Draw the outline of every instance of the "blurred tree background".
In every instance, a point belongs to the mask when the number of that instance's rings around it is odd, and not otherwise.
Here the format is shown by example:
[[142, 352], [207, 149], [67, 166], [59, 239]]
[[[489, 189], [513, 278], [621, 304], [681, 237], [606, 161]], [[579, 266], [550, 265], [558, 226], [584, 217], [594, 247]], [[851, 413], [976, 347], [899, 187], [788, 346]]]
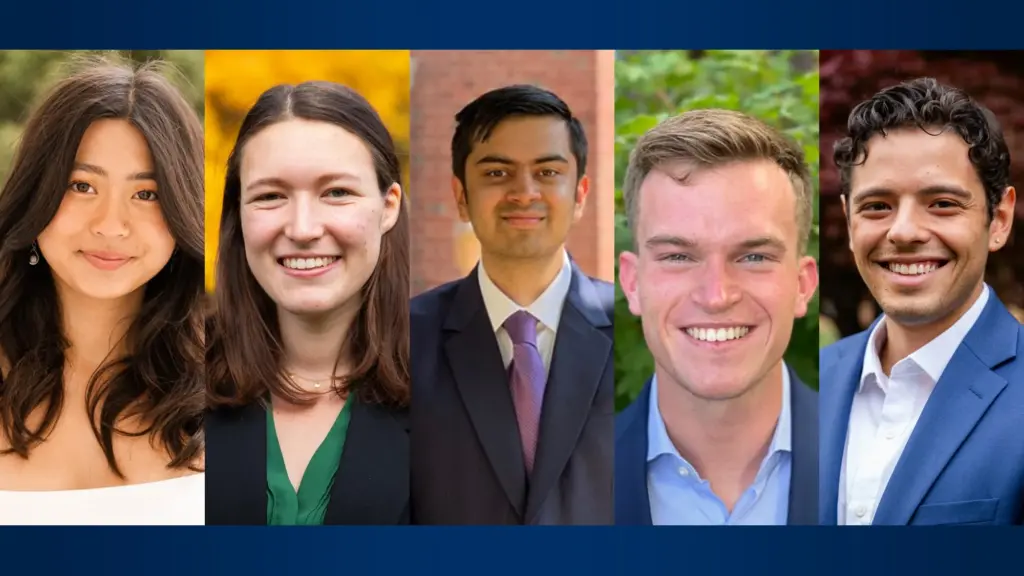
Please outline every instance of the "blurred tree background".
[[403, 183], [408, 184], [410, 56], [408, 51], [206, 51], [205, 95], [206, 193], [205, 231], [206, 278], [207, 290], [213, 290], [215, 266], [226, 164], [244, 116], [264, 91], [278, 84], [293, 84], [316, 80], [331, 81], [350, 87], [367, 99], [376, 110], [392, 135], [403, 167]]
[[53, 84], [69, 74], [78, 60], [85, 56], [102, 56], [141, 63], [154, 60], [165, 61], [173, 67], [169, 77], [203, 118], [203, 51], [171, 51], [149, 50], [125, 51], [31, 51], [13, 50], [0, 52], [0, 182], [4, 181], [25, 121], [30, 113]]
[[[616, 170], [616, 254], [632, 248], [632, 238], [627, 227], [621, 188], [630, 152], [639, 137], [662, 120], [689, 110], [705, 108], [721, 108], [737, 110], [759, 118], [786, 133], [803, 147], [815, 186], [812, 234], [807, 253], [818, 259], [818, 98], [819, 86], [817, 51], [618, 51], [615, 69], [616, 83]], [[640, 320], [629, 312], [621, 287], [617, 283], [615, 309], [615, 343], [616, 407], [620, 410], [633, 400], [653, 373], [654, 363], [645, 343]], [[818, 298], [816, 294], [805, 317], [796, 321], [786, 360], [809, 385], [817, 388], [819, 335], [818, 324]]]
[[[1014, 226], [1005, 247], [988, 255], [985, 279], [1012, 314], [1024, 323], [1024, 251], [1019, 249], [1018, 232], [1024, 224], [1024, 206], [1019, 189], [1024, 181], [1024, 108], [1020, 103], [1024, 85], [1024, 62], [1019, 51], [880, 51], [854, 50], [850, 51], [822, 51], [820, 58], [821, 82], [820, 113], [821, 141], [825, 156], [820, 177], [822, 243], [822, 345], [866, 329], [881, 312], [860, 276], [848, 246], [847, 226], [840, 198], [840, 177], [832, 158], [834, 143], [845, 135], [848, 117], [854, 106], [883, 89], [918, 77], [931, 77], [942, 83], [959, 88], [991, 110], [1000, 122], [1011, 157], [1011, 184], [1019, 187]], [[826, 324], [834, 335], [824, 339]]]

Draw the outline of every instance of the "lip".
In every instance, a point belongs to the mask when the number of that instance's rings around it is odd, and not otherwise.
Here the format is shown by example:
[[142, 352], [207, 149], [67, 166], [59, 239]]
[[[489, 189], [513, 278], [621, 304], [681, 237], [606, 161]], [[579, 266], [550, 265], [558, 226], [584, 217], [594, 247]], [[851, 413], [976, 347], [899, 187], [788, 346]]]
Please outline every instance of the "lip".
[[110, 252], [104, 252], [82, 251], [81, 253], [86, 260], [93, 266], [100, 270], [109, 271], [115, 270], [121, 267], [133, 258], [122, 254]]
[[[881, 260], [873, 262], [881, 271], [887, 282], [896, 286], [910, 288], [919, 287], [928, 282], [946, 266], [950, 264], [950, 261], [945, 259], [919, 259], [903, 259]], [[908, 275], [899, 274], [890, 270], [885, 264], [893, 263], [906, 264], [919, 264], [923, 262], [942, 262], [943, 264], [931, 272], [926, 274]]]
[[515, 228], [533, 228], [539, 226], [545, 217], [540, 215], [522, 214], [513, 214], [502, 216], [502, 220], [507, 224]]
[[[339, 256], [335, 255], [315, 254], [292, 254], [281, 256], [276, 259], [278, 265], [284, 272], [288, 276], [299, 278], [309, 278], [321, 276], [336, 268], [343, 259]], [[320, 268], [300, 270], [286, 267], [281, 261], [289, 258], [336, 258], [331, 264]]]
[[[713, 351], [729, 351], [745, 344], [753, 333], [757, 330], [757, 326], [740, 323], [699, 323], [697, 324], [690, 324], [678, 329], [686, 341], [691, 345], [701, 349]], [[688, 334], [687, 330], [693, 328], [716, 329], [717, 328], [744, 327], [749, 331], [741, 338], [724, 341], [717, 341], [713, 342], [697, 339]]]

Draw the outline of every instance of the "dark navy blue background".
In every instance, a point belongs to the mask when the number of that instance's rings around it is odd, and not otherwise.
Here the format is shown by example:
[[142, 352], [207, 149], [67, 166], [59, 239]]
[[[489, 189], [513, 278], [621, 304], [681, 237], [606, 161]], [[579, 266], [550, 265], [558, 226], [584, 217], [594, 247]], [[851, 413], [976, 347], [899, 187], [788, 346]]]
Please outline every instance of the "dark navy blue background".
[[[65, 3], [15, 0], [5, 3], [0, 48], [68, 49], [357, 48], [549, 48], [687, 48], [913, 48], [1024, 48], [1018, 29], [1024, 6], [1014, 2], [987, 8], [983, 2], [869, 0], [854, 3], [822, 0], [740, 0], [613, 2], [574, 0], [528, 2], [287, 0], [234, 3], [189, 0], [118, 2], [91, 0]], [[233, 528], [0, 528], [0, 575], [43, 574], [317, 574], [426, 574], [498, 576], [637, 574], [812, 574], [874, 576], [886, 574], [1024, 574], [1024, 529], [959, 528], [655, 528], [651, 529], [601, 528]]]
[[491, 0], [285, 0], [215, 1], [11, 0], [5, 3], [0, 47], [49, 49], [90, 48], [132, 49], [295, 48], [533, 48], [566, 49], [684, 48], [691, 49], [732, 48], [890, 48], [931, 49], [1024, 47], [1017, 26], [1024, 10], [1020, 2], [869, 0], [852, 1], [818, 0], [654, 0], [640, 1], [578, 0], [537, 1]]

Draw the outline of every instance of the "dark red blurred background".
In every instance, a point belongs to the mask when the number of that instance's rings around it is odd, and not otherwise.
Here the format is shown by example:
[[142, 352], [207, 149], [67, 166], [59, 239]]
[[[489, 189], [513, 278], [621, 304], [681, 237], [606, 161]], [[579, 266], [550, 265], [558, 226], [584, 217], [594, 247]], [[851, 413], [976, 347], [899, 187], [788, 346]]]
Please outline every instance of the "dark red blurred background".
[[[820, 56], [820, 142], [821, 146], [820, 191], [821, 252], [820, 259], [822, 331], [836, 328], [842, 337], [864, 329], [880, 312], [858, 273], [848, 247], [845, 221], [842, 213], [838, 172], [832, 160], [833, 144], [844, 135], [848, 115], [854, 106], [884, 88], [906, 80], [926, 76], [962, 89], [991, 110], [1001, 123], [1011, 156], [1011, 182], [1023, 195], [1024, 177], [1024, 51], [821, 51]], [[1014, 231], [1003, 249], [989, 256], [986, 280], [1020, 321], [1024, 319], [1024, 250], [1015, 240], [1024, 221], [1024, 199], [1018, 199]]]

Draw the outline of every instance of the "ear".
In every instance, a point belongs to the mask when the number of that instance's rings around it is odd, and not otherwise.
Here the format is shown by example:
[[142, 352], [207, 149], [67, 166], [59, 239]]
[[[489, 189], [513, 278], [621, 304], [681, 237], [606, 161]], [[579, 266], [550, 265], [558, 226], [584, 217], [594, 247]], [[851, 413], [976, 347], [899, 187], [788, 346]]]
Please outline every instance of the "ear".
[[641, 316], [640, 297], [638, 287], [638, 255], [632, 252], [624, 251], [619, 255], [619, 282], [628, 303], [630, 312], [636, 316]]
[[403, 199], [403, 193], [401, 187], [398, 183], [393, 183], [384, 194], [384, 207], [381, 217], [381, 224], [382, 232], [386, 233], [392, 229], [397, 222], [401, 210]]
[[460, 220], [466, 223], [470, 221], [468, 209], [468, 199], [466, 191], [460, 179], [456, 176], [452, 176], [451, 183], [453, 195], [455, 200]]
[[813, 297], [819, 283], [819, 278], [817, 264], [814, 258], [810, 256], [803, 256], [798, 263], [798, 288], [794, 312], [795, 318], [802, 318], [807, 314], [809, 302]]
[[589, 178], [585, 174], [579, 181], [576, 187], [575, 194], [575, 202], [573, 218], [573, 222], [577, 222], [582, 217], [589, 192]]
[[989, 250], [992, 252], [999, 250], [1006, 245], [1011, 231], [1015, 212], [1015, 205], [1016, 199], [1015, 188], [1011, 186], [1006, 189], [999, 203], [995, 208], [992, 220], [989, 225]]
[[848, 246], [852, 253], [853, 250], [853, 245], [851, 229], [850, 224], [850, 218], [848, 208], [848, 196], [844, 194], [840, 196], [844, 218], [847, 224]]

